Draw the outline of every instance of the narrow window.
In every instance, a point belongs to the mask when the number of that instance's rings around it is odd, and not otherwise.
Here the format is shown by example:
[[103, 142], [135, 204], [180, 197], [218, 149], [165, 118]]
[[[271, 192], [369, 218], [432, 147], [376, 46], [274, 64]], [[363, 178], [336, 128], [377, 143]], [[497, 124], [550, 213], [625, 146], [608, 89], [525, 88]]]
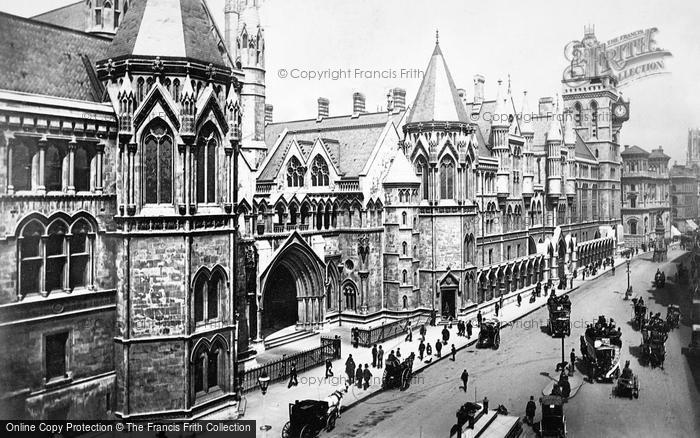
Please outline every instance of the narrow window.
[[68, 337], [69, 333], [67, 331], [55, 334], [47, 335], [45, 339], [45, 355], [46, 379], [47, 381], [55, 378], [61, 378], [66, 376], [67, 367], [66, 354]]

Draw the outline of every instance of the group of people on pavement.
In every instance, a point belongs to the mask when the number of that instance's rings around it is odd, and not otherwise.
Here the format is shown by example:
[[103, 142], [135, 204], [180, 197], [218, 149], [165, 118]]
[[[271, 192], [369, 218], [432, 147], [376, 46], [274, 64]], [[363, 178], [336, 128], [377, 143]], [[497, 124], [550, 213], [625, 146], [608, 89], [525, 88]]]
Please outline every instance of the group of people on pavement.
[[365, 363], [363, 368], [362, 364], [358, 364], [355, 368], [355, 362], [351, 353], [345, 363], [345, 368], [349, 385], [355, 384], [359, 388], [366, 390], [369, 388], [372, 374], [369, 368], [369, 364]]

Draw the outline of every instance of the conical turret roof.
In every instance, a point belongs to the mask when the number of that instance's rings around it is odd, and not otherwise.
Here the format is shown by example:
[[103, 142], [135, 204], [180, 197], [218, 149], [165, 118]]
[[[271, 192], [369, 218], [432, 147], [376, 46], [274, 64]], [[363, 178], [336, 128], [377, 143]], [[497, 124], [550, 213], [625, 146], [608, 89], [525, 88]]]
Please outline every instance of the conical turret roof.
[[108, 52], [110, 58], [117, 58], [131, 55], [187, 58], [217, 65], [226, 65], [218, 48], [218, 44], [211, 31], [212, 24], [200, 0], [141, 0], [133, 3], [124, 17]]
[[463, 103], [460, 98], [438, 43], [436, 42], [435, 47], [410, 113], [406, 123], [430, 122], [435, 121], [451, 121], [468, 123], [468, 117]]

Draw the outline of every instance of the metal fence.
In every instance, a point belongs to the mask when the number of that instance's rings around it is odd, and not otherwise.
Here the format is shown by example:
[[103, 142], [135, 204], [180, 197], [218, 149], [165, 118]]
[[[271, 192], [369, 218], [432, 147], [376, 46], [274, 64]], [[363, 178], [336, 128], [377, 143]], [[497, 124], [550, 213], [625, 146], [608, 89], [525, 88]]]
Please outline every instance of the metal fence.
[[341, 343], [339, 338], [335, 338], [321, 337], [321, 345], [315, 348], [290, 355], [285, 355], [281, 358], [264, 364], [249, 370], [240, 371], [239, 376], [241, 383], [242, 390], [245, 392], [259, 388], [258, 379], [265, 371], [270, 378], [271, 383], [287, 379], [290, 375], [292, 363], [294, 363], [296, 368], [297, 373], [319, 366], [324, 365], [327, 359], [339, 359], [341, 356]]
[[365, 347], [370, 347], [375, 344], [406, 334], [407, 323], [411, 321], [412, 329], [416, 329], [421, 324], [427, 324], [431, 317], [424, 315], [416, 315], [404, 318], [373, 328], [365, 329], [357, 328], [359, 345]]

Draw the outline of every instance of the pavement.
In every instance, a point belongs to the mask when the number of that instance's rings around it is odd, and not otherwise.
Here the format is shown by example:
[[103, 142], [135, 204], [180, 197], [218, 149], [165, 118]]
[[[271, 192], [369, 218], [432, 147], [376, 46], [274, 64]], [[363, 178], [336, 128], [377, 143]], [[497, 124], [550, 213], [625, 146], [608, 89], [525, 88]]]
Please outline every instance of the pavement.
[[[351, 385], [342, 402], [343, 412], [381, 393], [381, 384], [383, 369], [371, 367], [371, 348], [352, 348], [349, 342], [349, 336], [340, 336], [343, 341], [342, 350], [342, 358], [333, 362], [334, 377], [325, 380], [325, 367], [321, 366], [299, 374], [298, 378], [299, 384], [290, 388], [283, 382], [270, 385], [267, 394], [264, 398], [260, 391], [253, 391], [245, 395], [247, 406], [243, 419], [256, 419], [259, 424], [267, 424], [271, 426], [270, 437], [280, 433], [283, 426], [289, 419], [289, 404], [302, 399], [324, 399], [335, 390], [344, 389], [347, 381], [344, 372], [344, 365], [349, 355], [353, 357], [355, 364], [369, 364], [372, 377], [369, 387], [365, 390]], [[456, 325], [452, 325], [448, 344], [442, 348], [443, 355], [439, 358], [434, 355], [421, 361], [417, 359], [419, 340], [418, 329], [414, 327], [413, 342], [406, 342], [403, 336], [382, 343], [386, 358], [390, 351], [400, 349], [403, 359], [413, 351], [416, 355], [413, 384], [420, 383], [420, 373], [433, 365], [451, 360], [450, 349], [452, 343], [458, 352], [475, 344], [480, 330], [475, 326], [471, 339], [456, 336]], [[509, 294], [499, 315], [502, 326], [512, 324], [546, 305], [544, 294], [533, 303], [529, 303], [529, 288]], [[567, 294], [603, 275], [609, 275], [610, 268], [599, 270], [596, 276], [587, 276], [585, 280], [575, 279], [573, 288], [566, 290], [557, 290], [557, 295]], [[443, 326], [438, 325], [434, 327], [427, 326], [426, 343], [431, 342], [434, 350], [436, 340], [441, 339]], [[496, 299], [478, 306], [485, 318], [494, 316], [492, 309]], [[224, 410], [212, 415], [209, 419], [235, 418], [234, 412]], [[522, 305], [518, 307], [513, 299], [518, 292], [522, 293]], [[616, 267], [623, 264], [625, 259], [619, 258], [615, 260]], [[476, 309], [471, 318], [475, 323]], [[343, 326], [341, 329], [349, 332], [349, 328]], [[332, 330], [327, 335], [334, 336]]]
[[[559, 376], [554, 367], [561, 359], [561, 341], [548, 335], [546, 327], [548, 317], [546, 308], [541, 307], [502, 330], [500, 350], [483, 350], [467, 347], [457, 352], [457, 361], [444, 360], [422, 370], [411, 387], [404, 391], [381, 391], [357, 404], [345, 412], [332, 433], [323, 435], [341, 438], [382, 438], [390, 436], [434, 437], [446, 436], [455, 420], [455, 412], [465, 401], [480, 401], [487, 396], [493, 409], [502, 403], [513, 416], [524, 416], [526, 402], [531, 395], [537, 400], [545, 387]], [[569, 437], [639, 436], [660, 436], [677, 437], [696, 436], [700, 426], [700, 367], [695, 368], [680, 352], [680, 347], [688, 344], [690, 329], [684, 319], [681, 328], [670, 333], [667, 343], [667, 358], [664, 370], [647, 367], [639, 357], [640, 333], [627, 323], [631, 318], [631, 303], [622, 299], [628, 282], [624, 261], [617, 261], [623, 264], [613, 277], [609, 271], [584, 284], [576, 283], [576, 293], [571, 295], [572, 307], [572, 335], [565, 339], [565, 354], [575, 349], [578, 355], [579, 337], [587, 325], [602, 314], [615, 319], [623, 334], [622, 361], [630, 360], [633, 371], [640, 379], [640, 398], [632, 400], [616, 397], [613, 393], [614, 384], [583, 382], [565, 407]], [[655, 290], [651, 285], [651, 278], [658, 267], [664, 269], [668, 277], [675, 272], [676, 258], [683, 255], [681, 251], [669, 251], [669, 263], [660, 264], [651, 262], [651, 254], [640, 255], [631, 262], [630, 280], [636, 293], [643, 295], [651, 310], [665, 312], [662, 306], [672, 303], [680, 304], [685, 316], [689, 303], [677, 300], [684, 294], [684, 289], [670, 281], [665, 289]], [[459, 377], [465, 367], [470, 375], [468, 391], [463, 390]], [[524, 436], [531, 436], [534, 430], [524, 426]], [[542, 408], [538, 405], [535, 420], [539, 420]], [[583, 377], [577, 369], [575, 376]]]

